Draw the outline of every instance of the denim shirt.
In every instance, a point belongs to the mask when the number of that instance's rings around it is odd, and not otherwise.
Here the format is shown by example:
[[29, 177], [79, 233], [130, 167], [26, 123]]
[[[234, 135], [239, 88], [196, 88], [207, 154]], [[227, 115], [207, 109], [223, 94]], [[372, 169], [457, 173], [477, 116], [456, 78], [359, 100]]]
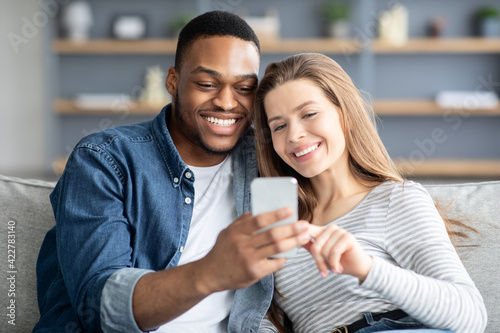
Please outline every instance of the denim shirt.
[[[38, 299], [41, 317], [33, 332], [99, 332], [103, 331], [140, 332], [134, 320], [132, 309], [132, 294], [136, 283], [143, 274], [176, 266], [187, 238], [192, 214], [194, 198], [193, 174], [182, 160], [169, 134], [166, 123], [172, 111], [168, 104], [154, 120], [143, 123], [113, 128], [90, 135], [79, 142], [69, 158], [64, 172], [50, 197], [57, 225], [48, 232], [41, 248], [37, 264], [37, 279]], [[272, 298], [273, 283], [271, 274], [250, 287], [236, 291], [229, 319], [228, 332], [257, 332]], [[238, 216], [250, 209], [250, 183], [257, 175], [253, 133], [249, 129], [233, 153], [233, 191]]]

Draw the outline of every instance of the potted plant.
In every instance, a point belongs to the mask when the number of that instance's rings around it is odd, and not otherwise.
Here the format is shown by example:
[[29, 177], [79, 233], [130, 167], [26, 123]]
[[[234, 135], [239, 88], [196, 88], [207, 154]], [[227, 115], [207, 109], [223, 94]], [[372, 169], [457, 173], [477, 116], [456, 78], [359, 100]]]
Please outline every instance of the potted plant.
[[498, 37], [500, 34], [500, 14], [498, 9], [494, 6], [484, 6], [480, 8], [476, 13], [476, 17], [478, 25], [479, 35], [485, 37]]
[[332, 0], [328, 1], [321, 6], [321, 14], [327, 23], [327, 33], [330, 37], [339, 38], [345, 38], [349, 36], [350, 25], [349, 24], [349, 20], [351, 12], [351, 9], [348, 2], [339, 0]]
[[192, 19], [197, 15], [190, 13], [185, 13], [177, 16], [170, 24], [170, 28], [172, 33], [175, 38], [177, 38], [180, 32], [185, 25]]

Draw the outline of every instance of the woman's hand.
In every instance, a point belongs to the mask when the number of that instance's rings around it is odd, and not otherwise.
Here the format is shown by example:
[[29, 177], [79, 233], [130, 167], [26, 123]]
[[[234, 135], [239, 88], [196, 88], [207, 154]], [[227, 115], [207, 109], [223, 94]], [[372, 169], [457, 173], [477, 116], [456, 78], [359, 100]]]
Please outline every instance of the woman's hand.
[[328, 270], [338, 274], [347, 274], [357, 277], [362, 284], [372, 267], [373, 258], [365, 253], [355, 237], [350, 233], [343, 229], [333, 224], [326, 226], [309, 225], [309, 235], [315, 239], [304, 246], [311, 254], [316, 262], [318, 268], [322, 277], [328, 276]]

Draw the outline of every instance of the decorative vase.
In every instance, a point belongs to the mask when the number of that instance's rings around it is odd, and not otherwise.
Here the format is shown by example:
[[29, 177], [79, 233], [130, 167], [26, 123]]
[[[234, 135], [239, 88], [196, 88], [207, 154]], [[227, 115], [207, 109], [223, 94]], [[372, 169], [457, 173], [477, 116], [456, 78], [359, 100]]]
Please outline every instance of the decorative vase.
[[480, 21], [479, 22], [479, 30], [480, 36], [490, 38], [494, 38], [500, 36], [500, 20], [496, 18], [487, 18]]
[[345, 20], [340, 20], [342, 21], [336, 21], [328, 23], [327, 28], [327, 34], [329, 37], [342, 39], [343, 38], [348, 38], [350, 34], [350, 26], [349, 21]]
[[407, 42], [408, 38], [408, 10], [402, 4], [395, 5], [391, 10], [384, 11], [380, 14], [379, 21], [379, 39], [383, 41], [391, 44], [397, 46], [403, 45]]
[[74, 1], [63, 7], [62, 13], [62, 17], [61, 22], [64, 29], [68, 38], [74, 41], [84, 41], [89, 39], [90, 34], [90, 30], [92, 26], [93, 22], [93, 17], [91, 8], [90, 4], [86, 1]]

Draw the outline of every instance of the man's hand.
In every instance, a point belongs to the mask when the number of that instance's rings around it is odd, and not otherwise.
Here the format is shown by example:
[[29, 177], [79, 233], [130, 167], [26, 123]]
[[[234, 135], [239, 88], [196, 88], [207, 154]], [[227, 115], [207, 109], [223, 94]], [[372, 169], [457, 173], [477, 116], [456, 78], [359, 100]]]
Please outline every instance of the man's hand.
[[308, 232], [309, 223], [305, 221], [299, 221], [293, 224], [275, 227], [265, 231], [259, 232], [259, 230], [292, 215], [288, 207], [279, 210], [254, 216], [247, 212], [219, 234], [216, 244], [206, 257], [200, 260], [201, 269], [205, 272], [205, 281], [207, 294], [219, 291], [246, 287], [256, 282], [263, 277], [280, 269], [285, 265], [286, 259], [282, 258], [270, 259], [271, 256], [308, 243], [310, 239]]
[[291, 211], [286, 208], [277, 211], [254, 216], [248, 213], [244, 214], [227, 228], [220, 233], [212, 250], [202, 259], [183, 265], [144, 275], [137, 283], [134, 290], [132, 302], [134, 317], [138, 326], [143, 330], [151, 330], [177, 317], [187, 311], [210, 294], [220, 291], [242, 288], [251, 285], [263, 277], [276, 271], [283, 267], [286, 262], [285, 258], [270, 259], [271, 256], [305, 244], [311, 240], [308, 233], [309, 223], [305, 221], [300, 221], [293, 224], [272, 228], [266, 231], [258, 232], [262, 228], [292, 215]]

